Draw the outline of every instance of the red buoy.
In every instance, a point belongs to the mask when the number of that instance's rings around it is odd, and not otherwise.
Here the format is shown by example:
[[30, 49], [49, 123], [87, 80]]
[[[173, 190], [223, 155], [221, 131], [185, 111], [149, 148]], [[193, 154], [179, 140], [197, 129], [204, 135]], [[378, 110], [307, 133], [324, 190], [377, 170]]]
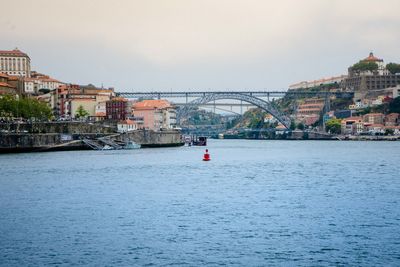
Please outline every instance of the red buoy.
[[203, 161], [210, 161], [211, 160], [210, 156], [208, 152], [208, 150], [207, 148], [203, 157]]

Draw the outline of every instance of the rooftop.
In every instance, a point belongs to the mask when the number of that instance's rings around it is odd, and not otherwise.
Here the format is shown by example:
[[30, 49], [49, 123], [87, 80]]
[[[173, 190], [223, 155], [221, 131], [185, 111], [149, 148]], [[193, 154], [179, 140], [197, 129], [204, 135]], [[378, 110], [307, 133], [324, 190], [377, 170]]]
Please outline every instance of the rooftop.
[[13, 49], [15, 50], [0, 50], [0, 56], [13, 56], [24, 57], [28, 57], [29, 59], [29, 56], [25, 53], [21, 51], [17, 48]]
[[134, 105], [134, 109], [160, 109], [164, 108], [171, 107], [170, 103], [166, 100], [143, 100], [143, 101], [135, 103]]
[[361, 61], [374, 62], [383, 62], [383, 60], [378, 58], [374, 56], [373, 52], [370, 52], [369, 56]]

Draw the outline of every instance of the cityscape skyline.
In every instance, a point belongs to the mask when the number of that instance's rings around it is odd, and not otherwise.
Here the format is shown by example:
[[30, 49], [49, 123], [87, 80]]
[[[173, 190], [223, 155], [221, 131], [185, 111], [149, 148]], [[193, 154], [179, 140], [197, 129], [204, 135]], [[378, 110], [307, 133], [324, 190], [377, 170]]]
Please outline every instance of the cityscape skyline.
[[[1, 3], [7, 11], [0, 20], [5, 29], [0, 37], [3, 50], [17, 48], [29, 54], [32, 60], [32, 69], [50, 74], [61, 81], [111, 86], [121, 91], [142, 90], [162, 90], [196, 88], [242, 89], [246, 88], [287, 89], [291, 83], [347, 73], [347, 67], [363, 58], [371, 51], [387, 63], [400, 61], [396, 46], [400, 39], [396, 32], [400, 22], [396, 12], [400, 7], [400, 3], [388, 0], [383, 4], [370, 1], [337, 1], [333, 3], [282, 1], [278, 3], [271, 1], [238, 1], [233, 4], [227, 1], [220, 1], [216, 4], [210, 1], [197, 2], [193, 1], [143, 2], [137, 1], [114, 4], [108, 1], [92, 1], [78, 2], [59, 3], [43, 0], [32, 3], [23, 0]], [[47, 13], [39, 15], [45, 5]], [[19, 16], [15, 15], [17, 8]]]

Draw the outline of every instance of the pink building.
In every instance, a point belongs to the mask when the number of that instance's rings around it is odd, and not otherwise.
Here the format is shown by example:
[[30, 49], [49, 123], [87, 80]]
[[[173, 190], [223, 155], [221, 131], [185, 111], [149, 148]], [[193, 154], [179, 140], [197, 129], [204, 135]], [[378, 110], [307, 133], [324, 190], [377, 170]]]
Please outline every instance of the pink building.
[[135, 118], [138, 128], [142, 128], [151, 130], [170, 129], [174, 127], [176, 123], [176, 112], [174, 107], [166, 100], [143, 100], [145, 101], [138, 102], [133, 105], [133, 114]]

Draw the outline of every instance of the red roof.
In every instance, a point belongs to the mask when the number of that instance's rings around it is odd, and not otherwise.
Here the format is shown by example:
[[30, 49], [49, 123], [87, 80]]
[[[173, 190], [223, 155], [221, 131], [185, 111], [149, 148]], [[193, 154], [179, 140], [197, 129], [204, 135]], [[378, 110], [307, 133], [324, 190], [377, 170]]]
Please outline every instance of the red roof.
[[383, 62], [383, 60], [378, 58], [374, 56], [372, 52], [370, 52], [369, 56], [367, 58], [363, 59], [363, 61], [374, 62]]
[[164, 108], [171, 107], [170, 103], [166, 100], [143, 100], [143, 101], [135, 103], [134, 105], [134, 109], [160, 109]]
[[357, 121], [362, 120], [362, 117], [350, 117], [345, 119], [341, 122], [352, 121]]
[[11, 88], [15, 88], [15, 87], [7, 83], [0, 82], [0, 87], [6, 87]]
[[0, 50], [0, 56], [11, 56], [28, 57], [29, 59], [29, 56], [25, 53], [21, 51], [16, 48], [17, 49], [11, 50]]
[[127, 120], [120, 121], [119, 124], [123, 124], [134, 125], [135, 123], [135, 122], [129, 119], [125, 119]]

